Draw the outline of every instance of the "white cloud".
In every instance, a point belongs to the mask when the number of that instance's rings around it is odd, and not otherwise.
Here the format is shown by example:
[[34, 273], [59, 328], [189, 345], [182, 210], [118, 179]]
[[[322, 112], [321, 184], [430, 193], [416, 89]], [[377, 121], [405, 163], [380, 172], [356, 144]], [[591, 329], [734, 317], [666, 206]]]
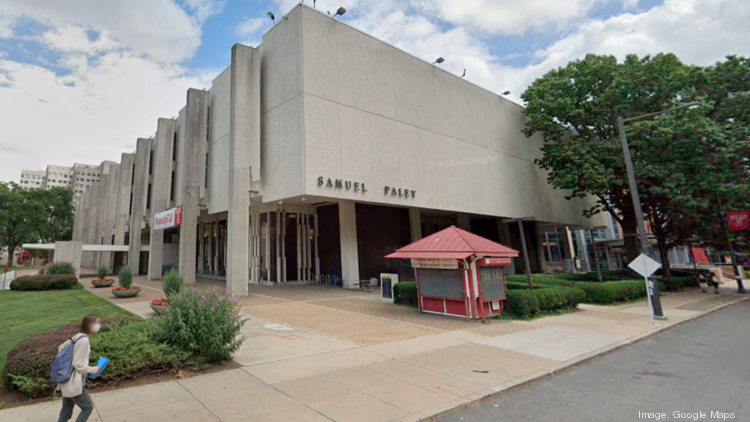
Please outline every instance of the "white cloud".
[[236, 29], [235, 33], [240, 39], [239, 43], [251, 46], [257, 46], [261, 41], [259, 31], [263, 28], [270, 27], [271, 21], [267, 18], [250, 18], [241, 23]]
[[544, 30], [552, 29], [557, 30], [568, 24], [572, 21], [586, 16], [592, 8], [603, 0], [489, 0], [414, 0], [415, 6], [426, 12], [435, 14], [445, 21], [458, 25], [464, 25], [480, 29], [484, 32], [508, 35], [522, 34], [531, 29]]

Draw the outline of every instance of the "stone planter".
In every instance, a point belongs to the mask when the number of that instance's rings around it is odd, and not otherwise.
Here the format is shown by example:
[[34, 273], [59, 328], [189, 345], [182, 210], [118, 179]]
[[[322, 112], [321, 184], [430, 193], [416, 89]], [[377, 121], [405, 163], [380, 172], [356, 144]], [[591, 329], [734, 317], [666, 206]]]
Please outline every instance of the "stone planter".
[[113, 295], [119, 298], [131, 298], [136, 296], [140, 293], [141, 289], [140, 287], [124, 290], [113, 290], [111, 291]]
[[96, 279], [92, 280], [92, 285], [95, 287], [100, 288], [105, 287], [109, 287], [113, 285], [115, 280], [113, 279]]
[[158, 315], [162, 315], [167, 312], [168, 312], [170, 308], [169, 306], [165, 306], [157, 305], [150, 304], [151, 309]]

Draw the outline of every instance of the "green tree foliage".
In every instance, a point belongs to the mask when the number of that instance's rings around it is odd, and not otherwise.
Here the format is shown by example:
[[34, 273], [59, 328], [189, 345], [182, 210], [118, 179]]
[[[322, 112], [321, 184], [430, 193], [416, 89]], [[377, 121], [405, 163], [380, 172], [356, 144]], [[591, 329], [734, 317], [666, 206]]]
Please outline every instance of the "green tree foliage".
[[54, 187], [48, 190], [40, 189], [26, 191], [27, 201], [26, 210], [29, 224], [35, 235], [42, 243], [53, 243], [60, 240], [70, 240], [72, 236], [74, 217], [73, 194], [71, 190], [60, 187]]
[[554, 187], [570, 191], [569, 197], [592, 196], [597, 202], [584, 213], [589, 216], [604, 211], [609, 213], [624, 227], [627, 256], [634, 259], [638, 252], [637, 231], [616, 119], [663, 111], [691, 101], [702, 101], [703, 107], [666, 114], [629, 124], [627, 130], [643, 207], [664, 263], [668, 248], [688, 241], [707, 220], [716, 221], [716, 196], [738, 198], [738, 161], [747, 156], [742, 145], [747, 140], [748, 104], [748, 60], [734, 57], [709, 68], [689, 67], [672, 54], [641, 57], [630, 55], [622, 63], [612, 56], [591, 55], [549, 72], [534, 82], [522, 96], [527, 103], [525, 113], [528, 118], [524, 131], [527, 136], [539, 134], [544, 137], [543, 155], [536, 163], [548, 172], [548, 180]]
[[12, 257], [13, 252], [17, 246], [34, 239], [29, 226], [26, 211], [25, 197], [26, 191], [16, 184], [12, 182], [8, 183], [0, 182], [0, 245], [8, 246], [8, 250]]

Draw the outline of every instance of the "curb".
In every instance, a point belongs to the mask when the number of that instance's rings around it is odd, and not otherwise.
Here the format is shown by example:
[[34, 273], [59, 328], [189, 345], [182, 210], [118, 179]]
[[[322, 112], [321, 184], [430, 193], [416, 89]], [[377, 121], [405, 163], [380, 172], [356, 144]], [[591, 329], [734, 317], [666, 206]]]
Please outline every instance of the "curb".
[[668, 330], [705, 316], [730, 306], [732, 306], [749, 299], [748, 297], [738, 297], [737, 300], [724, 303], [715, 308], [703, 312], [679, 322], [661, 327], [652, 332], [632, 337], [623, 341], [601, 349], [593, 354], [559, 368], [551, 370], [537, 376], [527, 379], [507, 388], [460, 405], [456, 407], [422, 419], [422, 421], [429, 422], [434, 421], [438, 419], [467, 409], [471, 407], [476, 403], [481, 403], [490, 399], [496, 398], [520, 389], [533, 383], [540, 382], [573, 369], [582, 364], [584, 364], [641, 341], [654, 336]]

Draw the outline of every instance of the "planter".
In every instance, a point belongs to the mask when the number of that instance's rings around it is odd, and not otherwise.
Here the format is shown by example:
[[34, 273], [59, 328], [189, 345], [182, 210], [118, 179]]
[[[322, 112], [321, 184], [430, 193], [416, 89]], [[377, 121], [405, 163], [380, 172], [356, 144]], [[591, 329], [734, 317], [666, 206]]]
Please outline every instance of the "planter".
[[92, 280], [92, 285], [95, 287], [100, 288], [105, 287], [109, 287], [113, 285], [115, 280], [113, 279], [96, 279]]
[[167, 305], [156, 305], [150, 304], [151, 309], [158, 315], [162, 315], [167, 312], [168, 312], [170, 307]]
[[112, 290], [112, 294], [117, 297], [120, 298], [131, 298], [136, 296], [140, 293], [141, 289], [140, 287], [135, 287], [133, 288], [121, 290]]

